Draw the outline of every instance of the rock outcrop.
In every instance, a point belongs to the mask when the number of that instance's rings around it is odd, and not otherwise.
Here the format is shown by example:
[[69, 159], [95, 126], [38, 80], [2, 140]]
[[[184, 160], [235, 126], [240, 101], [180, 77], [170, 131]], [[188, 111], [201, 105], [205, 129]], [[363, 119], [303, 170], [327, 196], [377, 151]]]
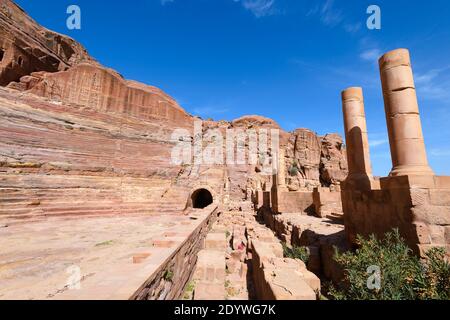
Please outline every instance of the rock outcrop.
[[[115, 71], [102, 66], [89, 56], [86, 50], [74, 40], [41, 27], [10, 0], [0, 0], [0, 47], [1, 51], [0, 74], [0, 89], [0, 186], [1, 198], [0, 215], [17, 218], [52, 215], [155, 212], [180, 213], [191, 203], [190, 196], [196, 189], [203, 188], [211, 192], [215, 202], [222, 203], [229, 209], [246, 210], [256, 189], [270, 190], [273, 176], [261, 173], [261, 163], [231, 164], [171, 164], [172, 149], [181, 139], [189, 144], [195, 140], [194, 123], [198, 119], [188, 114], [175, 100], [158, 88], [125, 79]], [[247, 130], [279, 129], [280, 147], [286, 149], [285, 167], [287, 173], [294, 162], [299, 170], [289, 177], [289, 187], [293, 189], [338, 185], [346, 174], [345, 152], [341, 138], [336, 135], [321, 137], [306, 129], [300, 129], [290, 133], [283, 131], [274, 120], [252, 114], [232, 121], [202, 121], [201, 133], [206, 137], [217, 129], [225, 138], [227, 129]], [[269, 138], [267, 150], [257, 149], [262, 158], [272, 156]], [[174, 140], [173, 134], [176, 129], [185, 129], [186, 134]], [[250, 146], [247, 138], [243, 147]]]
[[178, 105], [176, 101], [160, 90], [154, 87], [145, 85], [134, 81], [127, 81], [114, 71], [95, 64], [81, 63], [68, 70], [54, 73], [38, 72], [22, 77], [19, 83], [11, 83], [9, 87], [35, 94], [60, 103], [88, 107], [104, 112], [136, 117], [142, 120], [161, 119], [170, 120], [179, 125], [192, 123], [192, 118]]
[[287, 179], [286, 184], [291, 191], [306, 190], [312, 191], [314, 187], [337, 185], [345, 179], [348, 170], [347, 167], [345, 149], [343, 145], [342, 138], [336, 134], [329, 134], [323, 137], [320, 136], [308, 129], [296, 129], [290, 136], [286, 148], [285, 159], [285, 163]]
[[0, 0], [0, 85], [4, 86], [13, 81], [17, 81], [23, 76], [29, 75], [33, 72], [40, 71], [54, 72], [58, 71], [65, 70], [81, 61], [87, 61], [94, 62], [85, 49], [79, 43], [68, 37], [49, 30], [39, 25], [32, 19], [18, 6], [13, 2], [9, 0]]

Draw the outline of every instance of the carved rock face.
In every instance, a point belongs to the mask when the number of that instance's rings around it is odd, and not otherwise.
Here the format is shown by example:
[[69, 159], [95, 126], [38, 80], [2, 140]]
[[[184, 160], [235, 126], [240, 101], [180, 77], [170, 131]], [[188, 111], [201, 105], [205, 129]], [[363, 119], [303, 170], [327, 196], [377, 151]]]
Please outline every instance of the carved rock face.
[[192, 123], [192, 118], [178, 105], [176, 101], [157, 88], [131, 81], [127, 81], [114, 71], [95, 64], [81, 63], [65, 71], [51, 73], [41, 72], [22, 77], [19, 83], [10, 83], [8, 87], [20, 90], [24, 90], [51, 100], [69, 104], [93, 108], [104, 112], [136, 117], [143, 120], [160, 119], [173, 121], [173, 125], [183, 123], [187, 124]]
[[[4, 155], [0, 160], [0, 170], [6, 174], [1, 186], [9, 189], [11, 203], [0, 214], [69, 214], [69, 212], [100, 213], [167, 211], [182, 211], [193, 190], [204, 188], [214, 193], [214, 202], [226, 199], [230, 208], [244, 209], [250, 202], [254, 190], [271, 190], [272, 174], [264, 175], [260, 164], [229, 164], [175, 165], [171, 164], [171, 153], [176, 143], [172, 138], [175, 129], [187, 130], [182, 136], [188, 143], [194, 140], [194, 118], [183, 110], [173, 98], [157, 88], [125, 79], [115, 71], [102, 66], [93, 60], [81, 45], [69, 38], [50, 31], [40, 26], [9, 0], [0, 0], [0, 85], [9, 89], [0, 88], [0, 110], [2, 114], [0, 121], [1, 150]], [[251, 114], [232, 121], [203, 121], [201, 131], [204, 137], [213, 130], [219, 130], [225, 138], [227, 129], [254, 130], [267, 129], [270, 138], [270, 129], [279, 130], [280, 146], [284, 151], [286, 179], [291, 190], [308, 189], [315, 186], [339, 184], [346, 176], [345, 151], [342, 147], [342, 139], [336, 135], [318, 136], [308, 129], [298, 129], [292, 133], [284, 132], [274, 120]], [[258, 149], [259, 153], [268, 158], [272, 155], [271, 142], [267, 141], [267, 150]]]
[[347, 177], [347, 167], [345, 151], [341, 137], [336, 134], [330, 134], [323, 137], [319, 136], [308, 129], [297, 129], [290, 135], [286, 149], [286, 156], [285, 161], [288, 183], [288, 189], [293, 190], [306, 189], [310, 190], [314, 187], [323, 186], [338, 185]]
[[10, 0], [0, 0], [0, 85], [5, 86], [13, 81], [18, 81], [23, 76], [29, 75], [33, 72], [40, 71], [54, 72], [64, 70], [82, 61], [93, 61], [83, 46], [67, 36], [61, 35], [46, 29], [39, 25], [33, 20], [18, 6]]
[[321, 179], [324, 184], [334, 185], [344, 181], [348, 173], [347, 159], [346, 155], [346, 151], [344, 147], [342, 137], [337, 134], [329, 134], [322, 138], [322, 145], [321, 172]]

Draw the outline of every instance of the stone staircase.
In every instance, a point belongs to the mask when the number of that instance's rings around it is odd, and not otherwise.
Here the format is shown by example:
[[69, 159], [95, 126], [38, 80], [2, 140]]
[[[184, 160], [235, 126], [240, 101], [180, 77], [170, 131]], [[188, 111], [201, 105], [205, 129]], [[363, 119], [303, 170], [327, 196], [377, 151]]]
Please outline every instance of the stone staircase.
[[253, 299], [274, 300], [316, 300], [320, 295], [320, 280], [312, 272], [308, 271], [306, 266], [302, 261], [283, 257], [282, 245], [271, 230], [257, 222], [253, 211], [234, 211], [222, 213], [206, 238], [204, 248], [199, 254], [196, 269], [192, 282], [192, 294], [190, 298], [197, 300], [249, 300]]
[[225, 291], [226, 264], [225, 263], [226, 238], [226, 233], [216, 230], [212, 230], [207, 236], [205, 240], [204, 249], [199, 252], [196, 268], [194, 274], [193, 280], [195, 284], [195, 289], [193, 293], [194, 300], [224, 300], [226, 296]]
[[179, 214], [185, 210], [189, 193], [189, 188], [176, 186], [168, 189], [166, 193], [161, 197], [157, 198], [150, 196], [149, 199], [124, 199], [119, 193], [103, 191], [99, 192], [92, 192], [87, 195], [78, 190], [59, 190], [53, 194], [37, 190], [15, 189], [0, 189], [0, 219], [24, 219], [33, 217], [50, 216], [83, 215], [122, 214]]

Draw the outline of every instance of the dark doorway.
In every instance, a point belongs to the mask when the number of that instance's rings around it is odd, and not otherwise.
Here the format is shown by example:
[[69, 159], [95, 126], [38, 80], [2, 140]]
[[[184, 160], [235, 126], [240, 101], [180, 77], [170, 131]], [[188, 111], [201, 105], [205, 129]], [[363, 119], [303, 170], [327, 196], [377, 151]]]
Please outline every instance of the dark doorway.
[[5, 53], [3, 49], [0, 49], [0, 63], [2, 61], [4, 57], [4, 53]]
[[213, 199], [212, 195], [208, 190], [204, 189], [199, 189], [194, 192], [191, 197], [193, 208], [203, 209], [213, 203]]

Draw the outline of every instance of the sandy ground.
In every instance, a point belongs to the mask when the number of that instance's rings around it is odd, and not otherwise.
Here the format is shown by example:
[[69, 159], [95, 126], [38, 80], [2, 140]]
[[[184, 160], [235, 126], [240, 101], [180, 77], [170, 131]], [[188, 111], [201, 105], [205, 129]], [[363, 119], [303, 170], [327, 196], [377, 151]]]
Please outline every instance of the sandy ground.
[[132, 216], [72, 217], [50, 218], [40, 221], [18, 224], [0, 228], [0, 299], [47, 299], [84, 298], [93, 299], [126, 299], [163, 263], [206, 218], [205, 212], [199, 211], [187, 216], [163, 215]]

